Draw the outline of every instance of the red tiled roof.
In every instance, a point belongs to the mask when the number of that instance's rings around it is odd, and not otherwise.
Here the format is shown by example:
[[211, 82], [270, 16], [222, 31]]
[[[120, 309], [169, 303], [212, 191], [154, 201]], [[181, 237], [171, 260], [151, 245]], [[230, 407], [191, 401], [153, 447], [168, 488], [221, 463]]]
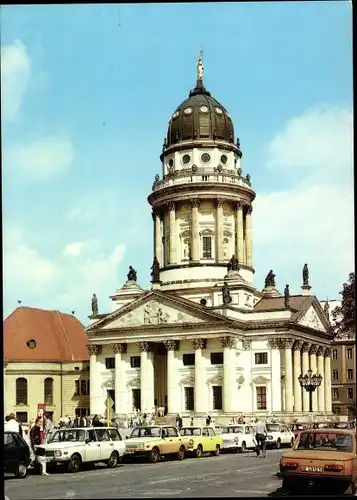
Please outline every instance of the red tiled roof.
[[[254, 307], [254, 311], [265, 310], [276, 310], [285, 309], [284, 302], [284, 297], [263, 297]], [[290, 296], [290, 307], [293, 309], [299, 310], [304, 301], [309, 298], [306, 296], [297, 295], [299, 296]]]
[[[72, 315], [59, 312], [28, 307], [18, 307], [5, 319], [3, 332], [4, 352], [4, 359], [10, 361], [35, 361], [39, 362], [51, 361], [58, 362], [81, 361], [86, 361], [90, 358], [86, 346], [88, 343], [88, 336], [86, 335], [84, 325], [76, 318]], [[29, 348], [26, 344], [30, 339], [34, 339], [36, 342], [36, 348]]]

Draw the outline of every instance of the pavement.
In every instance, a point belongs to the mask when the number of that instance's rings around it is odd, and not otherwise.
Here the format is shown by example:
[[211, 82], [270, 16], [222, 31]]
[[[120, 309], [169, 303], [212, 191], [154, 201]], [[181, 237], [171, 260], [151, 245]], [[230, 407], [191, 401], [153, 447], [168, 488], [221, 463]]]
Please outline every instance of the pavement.
[[281, 481], [276, 475], [279, 468], [279, 461], [284, 450], [268, 450], [266, 458], [258, 458], [252, 451], [241, 454], [233, 453], [222, 453], [218, 456], [204, 456], [200, 458], [188, 458], [182, 461], [168, 459], [153, 465], [143, 459], [127, 462], [114, 469], [109, 469], [103, 464], [94, 466], [88, 470], [84, 470], [75, 474], [57, 470], [47, 476], [30, 474], [24, 479], [17, 479], [10, 475], [5, 475], [5, 495], [10, 500], [18, 500], [32, 498], [39, 499], [90, 499], [139, 497], [144, 498], [177, 497], [229, 497], [280, 496]]

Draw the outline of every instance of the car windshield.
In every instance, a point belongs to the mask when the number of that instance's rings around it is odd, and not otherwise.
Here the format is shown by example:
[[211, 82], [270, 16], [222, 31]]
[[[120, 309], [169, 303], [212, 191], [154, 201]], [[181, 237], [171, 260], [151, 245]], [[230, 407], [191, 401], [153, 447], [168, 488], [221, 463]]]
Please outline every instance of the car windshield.
[[225, 434], [234, 433], [244, 433], [244, 429], [242, 425], [241, 427], [240, 425], [238, 426], [229, 426], [225, 427], [222, 429], [222, 433], [227, 433]]
[[184, 427], [180, 430], [180, 435], [185, 436], [200, 436], [202, 432], [200, 428]]
[[146, 437], [160, 437], [161, 435], [161, 428], [159, 427], [138, 427], [134, 428], [129, 438]]
[[312, 450], [337, 451], [344, 452], [353, 452], [353, 443], [351, 434], [333, 433], [318, 433], [320, 432], [310, 433], [306, 432], [301, 434], [300, 437], [295, 446], [295, 449]]
[[266, 427], [267, 427], [267, 431], [272, 432], [278, 432], [280, 431], [280, 427], [279, 424], [267, 424]]
[[328, 423], [316, 423], [314, 424], [315, 428], [321, 429], [322, 428], [328, 428], [332, 426]]
[[309, 424], [294, 424], [291, 426], [292, 430], [303, 430], [308, 428], [309, 426]]
[[47, 443], [66, 442], [72, 442], [70, 441], [79, 442], [84, 442], [85, 440], [85, 431], [83, 430], [67, 429], [69, 430], [61, 430], [54, 432], [52, 436], [51, 435]]

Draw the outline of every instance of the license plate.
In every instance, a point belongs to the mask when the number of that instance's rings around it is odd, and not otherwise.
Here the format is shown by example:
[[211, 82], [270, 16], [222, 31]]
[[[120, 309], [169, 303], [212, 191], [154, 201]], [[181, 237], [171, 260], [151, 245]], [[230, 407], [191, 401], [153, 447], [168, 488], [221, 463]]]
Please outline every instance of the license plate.
[[304, 466], [300, 467], [301, 471], [310, 472], [316, 472], [318, 473], [323, 472], [323, 468], [322, 467], [310, 466]]

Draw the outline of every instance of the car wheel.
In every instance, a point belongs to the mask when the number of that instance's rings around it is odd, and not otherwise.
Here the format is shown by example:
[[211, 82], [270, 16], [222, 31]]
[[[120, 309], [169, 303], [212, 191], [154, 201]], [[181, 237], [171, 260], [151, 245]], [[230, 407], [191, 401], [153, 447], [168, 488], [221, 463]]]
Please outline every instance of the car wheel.
[[16, 468], [15, 475], [18, 478], [25, 478], [27, 474], [27, 465], [24, 461], [20, 461], [17, 466]]
[[293, 447], [295, 441], [294, 438], [292, 438], [290, 444], [291, 447]]
[[201, 445], [198, 445], [197, 449], [195, 450], [195, 454], [196, 458], [200, 458], [202, 455], [203, 450]]
[[160, 457], [158, 447], [157, 449], [156, 447], [152, 449], [149, 454], [149, 461], [152, 463], [157, 463], [159, 461]]
[[107, 462], [107, 466], [110, 468], [114, 468], [117, 467], [119, 461], [119, 457], [117, 452], [115, 451], [113, 451], [110, 456]]
[[184, 446], [181, 446], [178, 452], [177, 457], [178, 460], [183, 460], [185, 457], [185, 450]]
[[281, 445], [281, 441], [280, 438], [278, 438], [275, 446], [277, 448], [275, 449], [280, 449]]
[[212, 454], [215, 456], [219, 456], [220, 452], [220, 446], [217, 444], [215, 448], [215, 449]]
[[81, 458], [77, 455], [73, 455], [70, 460], [68, 464], [68, 471], [74, 473], [78, 472], [81, 466]]
[[245, 452], [246, 448], [246, 444], [244, 440], [238, 450], [240, 452], [238, 453], [242, 453]]

